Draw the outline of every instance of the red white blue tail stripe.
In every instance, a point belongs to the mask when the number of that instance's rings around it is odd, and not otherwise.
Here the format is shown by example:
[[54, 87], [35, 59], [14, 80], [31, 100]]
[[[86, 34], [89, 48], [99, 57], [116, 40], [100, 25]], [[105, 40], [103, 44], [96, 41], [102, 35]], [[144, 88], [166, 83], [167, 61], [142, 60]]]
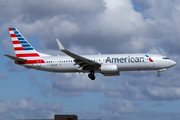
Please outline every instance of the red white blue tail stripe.
[[31, 64], [39, 62], [37, 61], [38, 59], [41, 63], [45, 63], [44, 60], [41, 59], [39, 54], [30, 44], [22, 35], [16, 28], [9, 28], [9, 30], [12, 41], [16, 56], [17, 57], [24, 58], [28, 60], [26, 63], [23, 64]]
[[40, 56], [36, 50], [34, 50], [34, 49], [29, 43], [21, 34], [16, 28], [9, 28], [10, 35], [11, 37], [15, 52], [17, 58], [18, 57], [40, 57]]

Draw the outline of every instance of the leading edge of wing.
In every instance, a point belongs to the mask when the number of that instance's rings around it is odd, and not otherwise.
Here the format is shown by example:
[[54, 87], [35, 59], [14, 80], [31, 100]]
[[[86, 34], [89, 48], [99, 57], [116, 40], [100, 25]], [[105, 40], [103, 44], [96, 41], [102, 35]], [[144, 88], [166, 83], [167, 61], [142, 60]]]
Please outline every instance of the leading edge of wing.
[[[101, 64], [91, 60], [83, 57], [75, 54], [65, 49], [61, 43], [57, 38], [56, 40], [60, 50], [69, 56], [75, 59], [75, 61], [82, 61], [87, 64], [90, 65], [95, 65], [100, 66]], [[77, 64], [78, 64], [78, 63], [77, 62]]]

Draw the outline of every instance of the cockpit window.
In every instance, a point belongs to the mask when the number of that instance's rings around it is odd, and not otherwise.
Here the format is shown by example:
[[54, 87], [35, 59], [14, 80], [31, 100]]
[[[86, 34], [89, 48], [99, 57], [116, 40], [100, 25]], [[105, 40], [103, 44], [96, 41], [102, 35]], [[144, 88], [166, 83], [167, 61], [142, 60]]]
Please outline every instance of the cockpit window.
[[170, 58], [167, 57], [163, 57], [163, 59], [165, 59], [166, 60]]

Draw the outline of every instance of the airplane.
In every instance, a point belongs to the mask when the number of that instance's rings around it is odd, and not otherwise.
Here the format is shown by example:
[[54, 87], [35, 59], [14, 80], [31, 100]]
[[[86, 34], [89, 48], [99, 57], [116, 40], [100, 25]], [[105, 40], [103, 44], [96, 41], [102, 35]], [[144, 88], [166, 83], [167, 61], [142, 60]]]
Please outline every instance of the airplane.
[[16, 56], [15, 56], [4, 54], [6, 56], [13, 60], [15, 64], [23, 66], [29, 69], [33, 69], [51, 72], [68, 73], [74, 72], [85, 73], [89, 73], [88, 76], [91, 80], [95, 80], [95, 73], [100, 73], [104, 75], [105, 76], [118, 76], [120, 75], [120, 71], [138, 71], [157, 70], [157, 76], [159, 77], [161, 76], [160, 72], [165, 71], [166, 71], [166, 69], [176, 65], [176, 62], [163, 55], [151, 54], [106, 54], [100, 55], [102, 54], [96, 55], [78, 55], [69, 51], [65, 49], [61, 42], [57, 39], [56, 40], [60, 50], [66, 54], [68, 56], [54, 56], [38, 52], [32, 46], [23, 36], [16, 28], [9, 28], [9, 30]]

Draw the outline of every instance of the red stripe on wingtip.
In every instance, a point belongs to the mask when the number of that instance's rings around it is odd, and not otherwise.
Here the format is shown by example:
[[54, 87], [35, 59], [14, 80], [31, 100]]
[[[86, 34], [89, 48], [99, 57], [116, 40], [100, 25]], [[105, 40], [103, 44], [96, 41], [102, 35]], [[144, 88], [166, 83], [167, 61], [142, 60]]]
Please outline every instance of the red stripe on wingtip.
[[24, 50], [23, 47], [14, 47], [14, 50], [17, 51]]
[[11, 28], [9, 28], [9, 31], [13, 31], [13, 29]]
[[10, 34], [12, 38], [13, 37], [18, 37], [14, 34]]
[[38, 53], [29, 53], [27, 54], [16, 54], [16, 57], [40, 57]]
[[149, 60], [150, 62], [154, 62], [153, 61], [150, 57]]

